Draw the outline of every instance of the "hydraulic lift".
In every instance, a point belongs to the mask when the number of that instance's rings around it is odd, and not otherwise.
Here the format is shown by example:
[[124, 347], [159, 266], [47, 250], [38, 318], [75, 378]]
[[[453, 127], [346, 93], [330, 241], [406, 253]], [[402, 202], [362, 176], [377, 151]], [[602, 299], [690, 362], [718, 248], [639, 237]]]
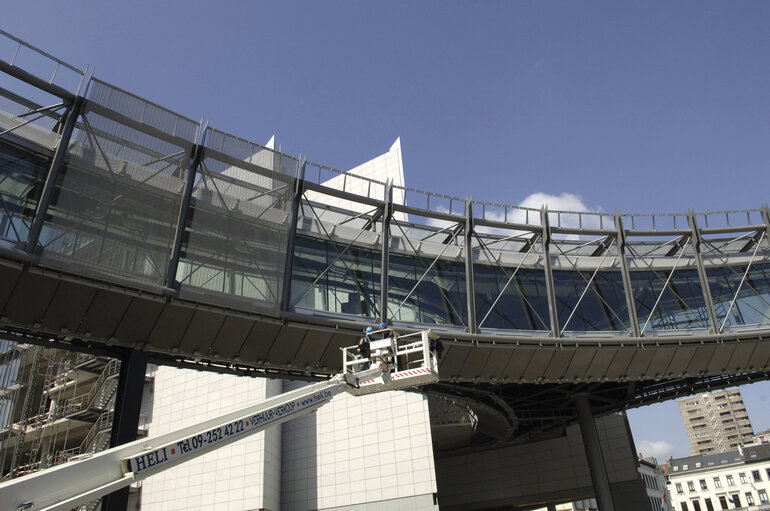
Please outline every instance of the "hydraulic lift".
[[368, 336], [368, 346], [355, 345], [343, 349], [343, 372], [327, 380], [285, 393], [251, 406], [156, 437], [142, 439], [97, 453], [84, 455], [70, 462], [0, 484], [0, 511], [54, 511], [71, 509], [265, 429], [315, 411], [341, 392], [359, 395], [418, 386], [438, 382], [437, 336], [429, 330], [402, 336], [388, 328], [373, 332]]

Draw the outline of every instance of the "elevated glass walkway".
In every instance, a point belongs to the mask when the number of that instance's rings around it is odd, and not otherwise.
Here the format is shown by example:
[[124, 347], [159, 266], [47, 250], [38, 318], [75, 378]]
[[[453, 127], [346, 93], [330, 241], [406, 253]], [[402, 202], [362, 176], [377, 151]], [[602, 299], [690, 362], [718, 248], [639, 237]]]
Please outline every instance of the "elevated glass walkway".
[[[727, 379], [735, 382], [767, 377], [770, 354], [770, 212], [767, 207], [731, 212], [644, 214], [549, 211], [470, 200], [398, 186], [339, 171], [240, 138], [192, 120], [93, 77], [3, 32], [17, 49], [15, 55], [0, 55], [0, 324], [6, 336], [37, 337], [76, 347], [145, 349], [163, 362], [245, 373], [256, 370], [309, 376], [338, 372], [339, 348], [354, 343], [362, 327], [383, 320], [403, 331], [431, 328], [441, 336], [445, 349], [441, 364], [441, 378], [453, 383], [562, 383], [679, 381], [674, 392]], [[641, 386], [629, 391], [627, 402], [647, 400]], [[37, 59], [28, 69], [24, 56]]]

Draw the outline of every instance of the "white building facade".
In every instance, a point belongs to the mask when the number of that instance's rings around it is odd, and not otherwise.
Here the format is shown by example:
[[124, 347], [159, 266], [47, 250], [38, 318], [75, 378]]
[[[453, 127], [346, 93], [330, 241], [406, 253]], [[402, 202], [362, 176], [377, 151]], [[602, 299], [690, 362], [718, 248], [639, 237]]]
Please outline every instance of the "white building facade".
[[672, 460], [669, 472], [669, 487], [674, 509], [678, 511], [710, 511], [728, 509], [770, 510], [770, 443], [748, 445], [738, 450], [734, 450], [723, 453], [695, 456]]

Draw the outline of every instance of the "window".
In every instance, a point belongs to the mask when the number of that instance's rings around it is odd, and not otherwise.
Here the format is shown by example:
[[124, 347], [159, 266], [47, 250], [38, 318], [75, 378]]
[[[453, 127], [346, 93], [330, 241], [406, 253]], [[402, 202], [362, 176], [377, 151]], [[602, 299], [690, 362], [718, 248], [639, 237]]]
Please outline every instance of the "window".
[[746, 491], [745, 496], [747, 503], [747, 505], [753, 505], [755, 504], [753, 496], [751, 492], [747, 492]]
[[745, 473], [739, 473], [739, 477], [742, 484], [748, 484], [749, 481], [748, 480]]
[[688, 489], [690, 492], [694, 492], [695, 490], [694, 484], [692, 481], [688, 481], [687, 483]]
[[728, 509], [728, 507], [727, 500], [725, 496], [719, 496], [720, 506], [721, 504], [721, 509], [724, 510]]
[[762, 480], [760, 472], [757, 470], [753, 470], [752, 473], [753, 481], [756, 482], [761, 482]]
[[741, 501], [739, 495], [740, 494], [735, 493], [737, 494], [732, 494], [731, 499], [736, 509], [742, 507]]
[[688, 508], [687, 504], [686, 502], [682, 502], [681, 505], [681, 511], [689, 511]]
[[681, 484], [682, 483], [676, 483], [676, 489], [677, 493], [681, 494], [684, 493], [683, 488]]
[[700, 480], [700, 488], [703, 490], [707, 490], [708, 488], [707, 484], [705, 480]]
[[728, 475], [726, 476], [727, 484], [728, 486], [732, 486], [735, 484], [732, 475]]
[[700, 502], [697, 500], [692, 501], [694, 511], [701, 511]]
[[713, 480], [714, 480], [714, 484], [716, 488], [720, 488], [722, 487], [721, 480], [719, 477], [714, 477]]
[[761, 488], [758, 492], [759, 500], [762, 504], [768, 503], [768, 496], [766, 490], [762, 489]]
[[705, 498], [705, 502], [707, 511], [714, 511], [714, 508], [710, 498]]

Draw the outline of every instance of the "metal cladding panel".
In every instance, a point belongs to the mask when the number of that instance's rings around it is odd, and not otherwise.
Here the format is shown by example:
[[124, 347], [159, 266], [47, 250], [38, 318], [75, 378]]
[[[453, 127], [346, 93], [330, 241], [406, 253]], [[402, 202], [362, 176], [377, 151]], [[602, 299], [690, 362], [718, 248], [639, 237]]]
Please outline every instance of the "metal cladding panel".
[[564, 376], [569, 380], [573, 380], [576, 378], [583, 378], [587, 371], [595, 354], [595, 350], [586, 350], [576, 349], [568, 367], [564, 370]]
[[457, 376], [461, 376], [465, 361], [469, 354], [471, 349], [469, 346], [452, 344], [454, 345], [445, 345], [445, 350], [439, 366], [439, 373], [442, 379], [446, 379]]
[[524, 377], [529, 380], [536, 380], [543, 375], [553, 357], [556, 350], [555, 348], [541, 348], [536, 350], [528, 365], [524, 371]]
[[687, 372], [687, 369], [698, 348], [694, 346], [678, 346], [675, 350], [666, 370], [665, 374], [672, 374], [675, 376], [680, 376]]
[[4, 265], [0, 264], [0, 283], [3, 283], [0, 286], [0, 313], [4, 310], [13, 291], [17, 283], [21, 276], [22, 272], [20, 268], [13, 267], [9, 265]]
[[339, 372], [342, 367], [342, 357], [341, 348], [347, 347], [356, 344], [360, 336], [358, 335], [339, 332], [333, 335], [320, 360], [320, 366], [330, 368], [335, 372]]
[[279, 333], [269, 351], [266, 358], [273, 364], [287, 365], [291, 366], [294, 365], [294, 358], [305, 336], [312, 337], [313, 333], [310, 329], [284, 326]]
[[770, 366], [770, 342], [766, 340], [757, 343], [755, 350], [749, 365], [749, 368], [767, 370]]
[[182, 307], [173, 303], [169, 303], [164, 307], [147, 340], [148, 349], [156, 348], [166, 350], [176, 347], [180, 344], [183, 335], [191, 321], [195, 311], [186, 307]]
[[505, 369], [505, 376], [512, 379], [518, 379], [522, 377], [524, 372], [525, 371], [538, 348], [527, 347], [525, 348], [517, 349]]
[[190, 354], [204, 354], [213, 355], [213, 342], [216, 337], [224, 318], [222, 314], [215, 313], [207, 311], [199, 310], [194, 314], [186, 331], [180, 343], [180, 351]]
[[677, 349], [676, 347], [660, 346], [653, 350], [654, 354], [650, 364], [648, 375], [654, 377], [664, 377], [669, 376], [667, 372], [669, 364]]
[[566, 372], [576, 354], [577, 350], [572, 349], [556, 350], [551, 360], [543, 374], [546, 379], [553, 380], [559, 380], [566, 377]]
[[89, 334], [96, 338], [108, 339], [112, 337], [125, 313], [132, 301], [132, 297], [127, 295], [105, 290], [98, 290], [96, 295], [84, 317], [80, 327], [77, 333], [83, 335]]
[[746, 370], [749, 365], [751, 365], [752, 355], [755, 349], [756, 343], [752, 342], [743, 342], [737, 344], [732, 356], [729, 361], [728, 366], [728, 370], [738, 372], [742, 372]]
[[470, 378], [481, 376], [483, 369], [492, 354], [498, 351], [495, 349], [486, 348], [475, 346], [477, 347], [472, 347], [463, 365], [463, 372], [465, 377]]
[[222, 324], [220, 329], [216, 336], [214, 343], [215, 349], [221, 357], [230, 359], [238, 355], [247, 337], [255, 324], [255, 321], [247, 318], [232, 316], [227, 316]]
[[92, 287], [67, 281], [61, 281], [44, 317], [44, 323], [46, 327], [55, 330], [60, 330], [65, 329], [70, 332], [75, 332], [78, 328], [81, 322], [82, 318], [86, 313], [98, 291]]
[[163, 302], [149, 300], [142, 297], [135, 297], [130, 303], [115, 332], [116, 342], [122, 345], [140, 349], [142, 348], [147, 340], [154, 325], [164, 306]]
[[275, 340], [281, 328], [281, 324], [269, 323], [264, 322], [256, 325], [252, 328], [245, 341], [240, 348], [239, 358], [244, 361], [250, 363], [262, 363], [266, 357], [266, 354]]
[[482, 378], [493, 378], [500, 379], [504, 377], [504, 369], [515, 352], [515, 349], [511, 348], [500, 348], [493, 350], [484, 367], [481, 374]]
[[728, 370], [730, 360], [736, 348], [736, 344], [732, 343], [728, 344], [721, 344], [717, 345], [715, 354], [710, 361], [707, 370], [708, 374], [719, 374]]
[[633, 359], [635, 348], [621, 348], [618, 349], [612, 362], [606, 370], [605, 375], [610, 379], [615, 379], [629, 375], [628, 374], [629, 365]]
[[596, 349], [596, 353], [589, 366], [585, 376], [588, 379], [599, 379], [605, 376], [615, 357], [618, 352], [616, 348], [601, 347]]
[[21, 324], [30, 325], [42, 321], [48, 306], [59, 284], [58, 279], [38, 274], [25, 272], [18, 281], [2, 313], [12, 321]]
[[698, 346], [696, 351], [689, 363], [688, 367], [686, 368], [686, 372], [691, 376], [697, 375], [706, 370], [717, 351], [717, 346], [711, 344], [709, 345], [704, 345]]
[[327, 349], [334, 335], [330, 332], [318, 331], [311, 336], [309, 335], [304, 338], [299, 348], [295, 358], [295, 365], [301, 367], [320, 368], [320, 361], [324, 353]]
[[654, 349], [639, 349], [637, 348], [629, 365], [628, 366], [627, 374], [630, 379], [644, 379], [648, 377], [650, 364], [654, 354]]

